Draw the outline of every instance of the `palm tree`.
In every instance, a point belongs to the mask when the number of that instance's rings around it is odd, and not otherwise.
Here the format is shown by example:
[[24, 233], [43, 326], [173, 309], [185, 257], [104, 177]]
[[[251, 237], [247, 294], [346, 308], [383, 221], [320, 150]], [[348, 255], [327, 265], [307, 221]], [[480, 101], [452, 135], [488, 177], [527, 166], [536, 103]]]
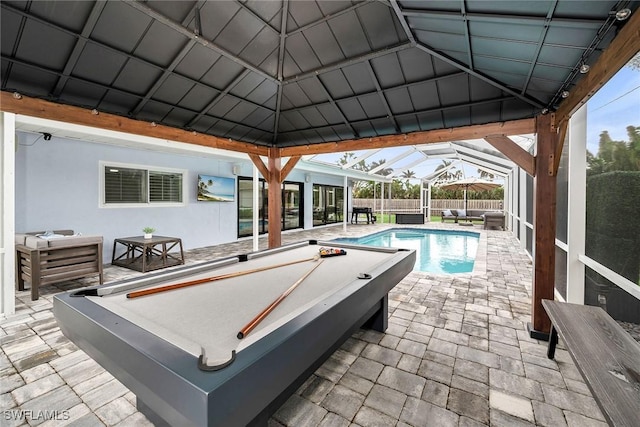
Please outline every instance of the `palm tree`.
[[[462, 176], [462, 172], [453, 167], [449, 169], [440, 175], [437, 182], [444, 182], [451, 181], [457, 179]], [[435, 170], [436, 171], [446, 168], [451, 165], [453, 161], [442, 160], [442, 164], [437, 166]]]
[[[382, 165], [386, 162], [386, 159], [381, 159], [378, 161], [374, 161], [368, 166], [367, 170], [372, 170]], [[388, 168], [382, 168], [376, 173], [381, 175], [386, 176], [392, 173], [394, 169]]]
[[484, 179], [492, 181], [495, 177], [494, 175], [486, 171], [481, 169], [477, 169], [478, 174], [481, 179]]

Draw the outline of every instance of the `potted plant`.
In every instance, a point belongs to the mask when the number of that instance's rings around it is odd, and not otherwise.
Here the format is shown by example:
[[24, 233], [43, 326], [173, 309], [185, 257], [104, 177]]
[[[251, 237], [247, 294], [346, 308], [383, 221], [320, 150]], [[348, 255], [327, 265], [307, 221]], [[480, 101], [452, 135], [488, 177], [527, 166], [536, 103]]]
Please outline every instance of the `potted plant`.
[[146, 227], [142, 229], [144, 234], [144, 238], [146, 239], [150, 239], [152, 238], [152, 234], [155, 230], [154, 228], [150, 227]]

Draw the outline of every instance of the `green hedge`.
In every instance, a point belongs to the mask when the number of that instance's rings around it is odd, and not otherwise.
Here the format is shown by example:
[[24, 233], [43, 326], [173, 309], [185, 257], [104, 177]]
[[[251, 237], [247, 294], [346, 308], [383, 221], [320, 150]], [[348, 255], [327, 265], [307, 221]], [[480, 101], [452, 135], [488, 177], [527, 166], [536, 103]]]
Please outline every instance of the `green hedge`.
[[640, 281], [640, 172], [628, 171], [617, 171], [587, 177], [586, 246], [586, 254], [621, 275], [636, 283]]

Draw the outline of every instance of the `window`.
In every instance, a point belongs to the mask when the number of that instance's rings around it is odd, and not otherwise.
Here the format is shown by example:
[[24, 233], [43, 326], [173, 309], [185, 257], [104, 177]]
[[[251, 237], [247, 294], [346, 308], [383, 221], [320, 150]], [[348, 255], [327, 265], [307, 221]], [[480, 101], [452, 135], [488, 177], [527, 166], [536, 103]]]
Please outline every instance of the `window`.
[[102, 206], [118, 206], [165, 205], [183, 205], [183, 181], [184, 171], [142, 167], [112, 163], [101, 163], [102, 193]]

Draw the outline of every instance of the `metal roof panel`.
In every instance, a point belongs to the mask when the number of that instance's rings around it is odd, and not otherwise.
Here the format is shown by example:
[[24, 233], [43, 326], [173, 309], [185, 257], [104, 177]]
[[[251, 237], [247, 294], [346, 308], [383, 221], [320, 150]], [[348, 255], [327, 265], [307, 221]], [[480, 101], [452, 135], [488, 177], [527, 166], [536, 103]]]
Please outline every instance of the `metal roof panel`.
[[340, 46], [341, 50], [347, 57], [351, 57], [362, 54], [370, 50], [370, 46], [362, 27], [355, 12], [353, 11], [337, 16], [328, 22]]
[[127, 60], [127, 57], [112, 50], [106, 49], [99, 45], [94, 43], [87, 43], [84, 48], [73, 69], [72, 75], [82, 78], [98, 82], [105, 85], [110, 85], [114, 80]]
[[160, 70], [152, 67], [141, 61], [130, 59], [123, 68], [113, 85], [114, 87], [134, 93], [139, 94], [143, 94], [147, 93], [153, 84], [161, 74]]
[[368, 118], [373, 118], [385, 116], [387, 115], [385, 108], [381, 101], [380, 95], [377, 93], [358, 97], [358, 101], [365, 113]]
[[274, 82], [264, 79], [260, 84], [253, 89], [250, 93], [246, 95], [246, 99], [255, 103], [263, 105], [272, 97], [276, 94], [277, 90], [277, 86]]
[[309, 107], [301, 110], [299, 112], [312, 127], [319, 127], [328, 125], [328, 123], [325, 119], [319, 112], [317, 108], [313, 107]]
[[380, 2], [370, 2], [354, 11], [362, 25], [367, 38], [370, 44], [373, 49], [378, 49], [396, 44], [408, 38], [403, 34], [402, 40], [398, 35], [394, 21], [396, 20], [393, 10], [386, 5]]
[[239, 54], [261, 31], [265, 24], [245, 10], [241, 9], [235, 15], [227, 24], [217, 37], [215, 38], [215, 42], [232, 53]]
[[220, 58], [219, 54], [199, 44], [194, 44], [190, 50], [175, 68], [176, 72], [196, 80], [202, 78], [205, 74]]
[[221, 56], [205, 74], [201, 79], [202, 82], [208, 85], [221, 90], [226, 88], [244, 69], [242, 66], [226, 58]]
[[155, 21], [151, 24], [138, 44], [134, 52], [135, 55], [152, 63], [165, 67], [169, 65], [180, 50], [184, 48], [187, 42], [187, 38], [166, 26]]
[[178, 105], [195, 111], [202, 111], [220, 92], [206, 86], [196, 84], [189, 90], [179, 102]]
[[323, 65], [330, 64], [346, 58], [341, 51], [337, 41], [333, 35], [329, 26], [325, 23], [321, 23], [310, 28], [299, 34], [300, 36], [305, 38], [309, 44], [314, 54]]
[[40, 65], [51, 69], [58, 70], [63, 69], [67, 58], [70, 54], [75, 44], [75, 40], [73, 36], [57, 29], [32, 20], [27, 20], [22, 31], [22, 35], [19, 41], [15, 55], [18, 58], [30, 63]]
[[[295, 24], [295, 27], [291, 27], [291, 29], [300, 27], [323, 18], [323, 14], [315, 1], [309, 1], [301, 2], [293, 1], [289, 3], [288, 13]], [[290, 29], [288, 24], [287, 28]]]
[[372, 59], [370, 62], [379, 82], [380, 86], [384, 88], [395, 86], [405, 83], [404, 76], [396, 53], [386, 55]]
[[230, 21], [239, 11], [240, 7], [236, 2], [230, 1], [222, 1], [218, 2], [205, 2], [200, 9], [201, 32], [203, 37], [209, 40], [214, 40], [223, 29], [227, 26]]
[[100, 99], [104, 96], [106, 89], [92, 85], [76, 80], [71, 80], [66, 83], [64, 90], [60, 97], [61, 100], [66, 103], [78, 105], [83, 105], [89, 108], [95, 108], [97, 105], [96, 99]]
[[349, 121], [355, 121], [362, 120], [367, 118], [367, 116], [357, 99], [347, 99], [336, 102], [343, 113]]
[[[91, 33], [91, 38], [102, 42], [125, 52], [132, 52], [141, 38], [153, 19], [123, 2], [115, 2], [111, 1], [106, 3], [104, 8]], [[117, 28], [117, 32], [113, 30]]]
[[322, 65], [311, 46], [302, 33], [298, 33], [287, 37], [286, 50], [299, 69], [303, 72], [319, 67]]
[[319, 76], [319, 78], [328, 91], [331, 97], [334, 99], [342, 98], [348, 96], [353, 95], [354, 93], [347, 80], [341, 70], [335, 70], [323, 74]]
[[154, 99], [172, 104], [176, 104], [184, 97], [185, 93], [191, 91], [194, 86], [193, 82], [182, 77], [173, 74], [168, 76], [164, 82], [160, 86], [153, 95]]
[[133, 110], [140, 100], [140, 98], [118, 91], [109, 90], [96, 108], [100, 111], [110, 112], [112, 113], [126, 115]]
[[389, 104], [390, 108], [394, 114], [399, 114], [411, 112], [414, 108], [407, 88], [403, 87], [398, 89], [388, 90], [384, 92], [386, 99]]
[[363, 63], [358, 63], [342, 68], [343, 73], [353, 91], [357, 94], [368, 92], [372, 91], [376, 89], [367, 65]]
[[194, 118], [196, 114], [194, 112], [186, 110], [182, 108], [174, 107], [176, 108], [171, 109], [165, 117], [163, 122], [168, 125], [182, 128]]
[[327, 101], [327, 97], [325, 92], [317, 78], [309, 78], [298, 81], [297, 84], [311, 102], [316, 103], [322, 103]]

